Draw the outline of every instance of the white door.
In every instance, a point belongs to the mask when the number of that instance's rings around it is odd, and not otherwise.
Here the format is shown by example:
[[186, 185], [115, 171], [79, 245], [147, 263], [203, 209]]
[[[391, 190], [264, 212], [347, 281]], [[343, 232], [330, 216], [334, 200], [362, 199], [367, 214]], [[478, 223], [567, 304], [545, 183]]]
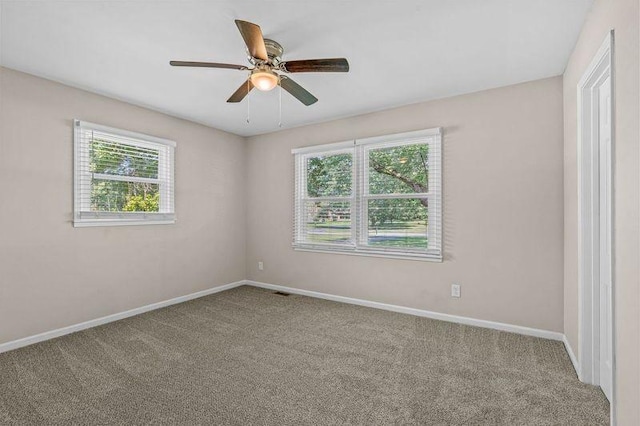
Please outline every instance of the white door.
[[599, 157], [599, 275], [599, 323], [600, 327], [599, 340], [599, 383], [605, 395], [611, 402], [612, 384], [612, 307], [611, 240], [612, 226], [611, 215], [612, 211], [611, 204], [612, 173], [611, 168], [611, 91], [610, 76], [598, 87], [599, 109]]

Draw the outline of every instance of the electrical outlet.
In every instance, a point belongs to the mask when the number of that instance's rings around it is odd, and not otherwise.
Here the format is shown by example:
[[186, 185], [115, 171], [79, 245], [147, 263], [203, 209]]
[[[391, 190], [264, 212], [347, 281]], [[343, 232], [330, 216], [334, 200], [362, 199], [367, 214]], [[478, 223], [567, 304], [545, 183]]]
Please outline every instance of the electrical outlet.
[[459, 284], [452, 284], [451, 287], [451, 297], [456, 298], [460, 298], [461, 296], [461, 288]]
[[260, 271], [264, 270], [264, 265], [262, 261], [259, 261], [258, 264], [258, 268]]

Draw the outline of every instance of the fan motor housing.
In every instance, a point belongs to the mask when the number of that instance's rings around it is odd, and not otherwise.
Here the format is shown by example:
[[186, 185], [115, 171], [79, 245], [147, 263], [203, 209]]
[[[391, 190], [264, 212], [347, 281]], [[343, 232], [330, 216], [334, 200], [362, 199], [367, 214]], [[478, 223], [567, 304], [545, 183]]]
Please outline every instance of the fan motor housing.
[[282, 56], [284, 52], [284, 48], [280, 44], [273, 40], [269, 39], [264, 39], [265, 45], [269, 59], [272, 61], [274, 60], [280, 61]]
[[[269, 39], [264, 39], [264, 41], [269, 61], [268, 62], [272, 65], [277, 66], [282, 60], [282, 56], [284, 52], [284, 48], [277, 42], [273, 40]], [[263, 62], [259, 59], [253, 57], [249, 54], [247, 48], [248, 59], [251, 64], [256, 65]]]

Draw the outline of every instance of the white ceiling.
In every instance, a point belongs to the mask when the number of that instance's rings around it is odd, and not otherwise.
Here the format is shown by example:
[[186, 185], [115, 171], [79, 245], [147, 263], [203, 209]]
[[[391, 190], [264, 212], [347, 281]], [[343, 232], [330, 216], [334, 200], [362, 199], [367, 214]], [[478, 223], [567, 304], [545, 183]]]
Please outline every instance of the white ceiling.
[[246, 73], [236, 70], [169, 67], [169, 59], [247, 64], [244, 44], [233, 19], [247, 20], [261, 25], [264, 35], [281, 43], [285, 49], [284, 59], [347, 57], [352, 70], [347, 74], [296, 74], [291, 77], [320, 99], [317, 103], [307, 108], [285, 92], [282, 97], [283, 127], [293, 127], [418, 102], [562, 74], [592, 0], [412, 0], [394, 1], [360, 0], [164, 1], [15, 1], [1, 0], [0, 65], [30, 73], [242, 135], [253, 135], [278, 130], [278, 92], [251, 92], [251, 122], [246, 124], [247, 102], [227, 105], [226, 100], [246, 78]]

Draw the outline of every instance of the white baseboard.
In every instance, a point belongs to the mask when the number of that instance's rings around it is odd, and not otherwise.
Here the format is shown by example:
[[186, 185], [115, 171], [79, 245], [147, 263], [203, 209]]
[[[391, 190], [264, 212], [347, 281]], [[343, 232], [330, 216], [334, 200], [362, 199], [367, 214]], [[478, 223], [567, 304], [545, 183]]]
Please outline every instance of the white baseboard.
[[0, 353], [6, 352], [12, 350], [79, 331], [105, 324], [147, 312], [212, 294], [238, 287], [246, 284], [244, 280], [224, 285], [197, 292], [137, 308], [95, 319], [31, 336], [0, 344]]
[[579, 371], [575, 356], [566, 338], [562, 333], [472, 318], [377, 302], [334, 295], [312, 291], [248, 280], [243, 280], [194, 293], [159, 302], [92, 320], [0, 344], [0, 353], [1, 353], [97, 326], [165, 307], [245, 285], [285, 292], [334, 301], [379, 309], [451, 322], [549, 339], [563, 341], [576, 371]]
[[564, 344], [566, 350], [572, 363], [577, 376], [579, 377], [580, 375], [580, 367], [574, 352], [566, 336], [567, 335], [563, 335], [563, 339], [562, 340]]
[[245, 284], [257, 287], [323, 299], [385, 310], [439, 320], [492, 329], [559, 341], [564, 341], [564, 334], [557, 332], [526, 327], [454, 315], [447, 314], [407, 307], [335, 295], [265, 283], [250, 280], [246, 280]]

